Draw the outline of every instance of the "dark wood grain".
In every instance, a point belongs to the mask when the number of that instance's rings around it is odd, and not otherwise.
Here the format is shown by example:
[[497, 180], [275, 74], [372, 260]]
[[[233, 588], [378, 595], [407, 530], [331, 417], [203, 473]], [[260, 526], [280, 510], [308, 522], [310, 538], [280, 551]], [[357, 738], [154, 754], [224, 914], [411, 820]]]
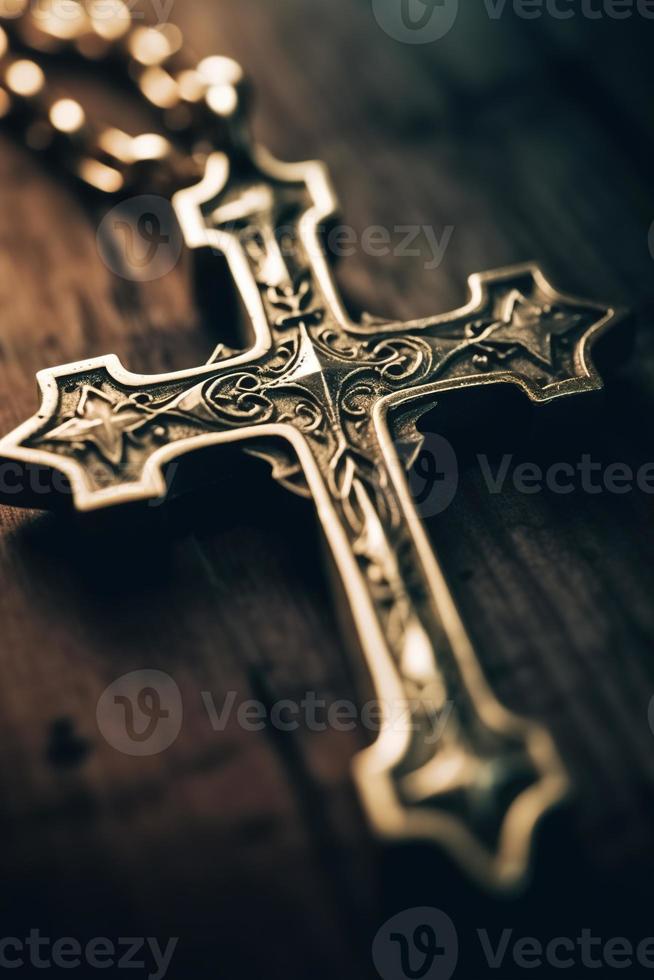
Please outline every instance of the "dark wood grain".
[[[388, 908], [425, 901], [446, 909], [463, 900], [455, 886], [429, 876], [425, 856], [387, 859], [367, 834], [349, 778], [349, 761], [368, 737], [363, 733], [212, 732], [199, 694], [297, 700], [312, 690], [329, 701], [365, 695], [365, 679], [344, 650], [329, 597], [311, 509], [272, 486], [265, 468], [251, 464], [228, 479], [139, 523], [92, 524], [0, 509], [0, 813], [4, 932], [39, 927], [52, 935], [182, 935], [175, 976], [357, 978], [372, 975], [369, 941]], [[426, 270], [424, 257], [358, 255], [342, 264], [338, 277], [353, 307], [400, 316], [428, 315], [461, 304], [468, 272], [536, 258], [562, 289], [635, 307], [642, 323], [634, 357], [611, 380], [605, 402], [591, 416], [510, 439], [508, 420], [492, 450], [494, 466], [505, 450], [542, 465], [591, 453], [600, 461], [639, 464], [653, 459], [654, 355], [650, 320], [654, 290], [648, 232], [654, 217], [651, 22], [525, 22], [509, 15], [490, 23], [481, 6], [467, 5], [450, 36], [425, 48], [400, 45], [381, 32], [364, 0], [190, 2], [174, 11], [201, 52], [220, 51], [241, 59], [258, 88], [256, 135], [284, 160], [318, 156], [329, 164], [348, 221], [360, 233], [369, 225], [455, 227], [443, 264]], [[428, 525], [486, 672], [506, 704], [549, 725], [574, 778], [578, 795], [548, 843], [559, 878], [537, 877], [530, 900], [531, 927], [568, 895], [569, 928], [592, 924], [600, 913], [614, 936], [636, 921], [635, 905], [611, 896], [630, 890], [653, 865], [654, 736], [648, 724], [648, 704], [654, 692], [654, 500], [646, 495], [488, 494], [475, 455], [488, 447], [472, 421], [472, 433], [453, 435], [460, 459], [460, 488], [453, 505]], [[34, 374], [41, 367], [114, 351], [132, 370], [154, 372], [201, 363], [217, 339], [194, 306], [187, 263], [157, 282], [140, 287], [112, 275], [98, 255], [95, 237], [103, 209], [85, 205], [55, 171], [4, 137], [0, 157], [0, 428], [6, 432], [35, 410]], [[103, 741], [94, 716], [99, 696], [117, 676], [143, 667], [167, 671], [182, 689], [186, 716], [180, 739], [165, 754], [143, 760], [123, 756]], [[518, 915], [480, 901], [461, 928]]]

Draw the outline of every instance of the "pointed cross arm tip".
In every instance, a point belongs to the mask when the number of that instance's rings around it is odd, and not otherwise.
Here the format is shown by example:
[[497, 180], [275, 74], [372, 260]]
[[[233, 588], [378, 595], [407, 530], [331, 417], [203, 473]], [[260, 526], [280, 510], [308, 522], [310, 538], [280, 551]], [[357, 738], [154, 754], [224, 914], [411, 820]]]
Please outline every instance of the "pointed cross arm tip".
[[[37, 379], [42, 401], [39, 412], [0, 441], [0, 499], [8, 505], [45, 509], [70, 508], [84, 513], [130, 503], [164, 500], [168, 493], [167, 472], [170, 463], [180, 456], [213, 443], [234, 441], [235, 433], [215, 427], [203, 400], [208, 386], [220, 372], [216, 366], [161, 376], [145, 376], [129, 373], [114, 354], [41, 371]], [[222, 365], [223, 373], [227, 364], [239, 365], [238, 357]], [[248, 439], [245, 428], [238, 433], [238, 439]]]
[[[249, 351], [231, 359], [185, 372], [156, 376], [132, 374], [112, 355], [41, 371], [38, 378], [42, 401], [38, 414], [0, 441], [0, 497], [6, 504], [46, 509], [68, 505], [79, 511], [96, 510], [132, 502], [164, 499], [168, 491], [166, 473], [171, 462], [202, 448], [222, 443], [245, 441], [262, 432], [262, 424], [278, 420], [270, 402], [270, 366], [261, 370], [263, 354]], [[518, 384], [533, 402], [544, 403], [602, 388], [602, 379], [593, 362], [592, 348], [607, 335], [623, 335], [611, 328], [626, 320], [626, 311], [580, 300], [558, 292], [534, 264], [476, 274], [470, 278], [471, 299], [466, 306], [449, 314], [405, 324], [376, 324], [368, 329], [368, 341], [361, 341], [361, 330], [342, 335], [367, 350], [365, 367], [371, 363], [371, 350], [387, 372], [411, 349], [423, 351], [420, 377], [395, 386], [397, 390], [381, 395], [374, 411], [425, 400], [449, 390], [500, 383]], [[265, 356], [280, 356], [276, 347]]]
[[[379, 739], [355, 758], [353, 772], [367, 816], [379, 837], [388, 841], [438, 844], [456, 862], [462, 865], [477, 884], [490, 893], [518, 894], [528, 886], [532, 873], [536, 839], [549, 814], [566, 803], [571, 787], [569, 776], [549, 735], [540, 725], [511, 716], [495, 703], [492, 708], [500, 713], [499, 727], [505, 734], [522, 735], [533, 769], [531, 774], [505, 802], [506, 806], [490, 834], [480, 836], [451, 804], [467, 781], [461, 766], [457, 766], [449, 785], [443, 774], [452, 769], [445, 754], [437, 752], [423, 769], [411, 772], [400, 780], [389, 778], [388, 743], [392, 743], [393, 733]], [[496, 769], [501, 780], [506, 774], [508, 787], [511, 777], [500, 764]], [[485, 806], [480, 809], [487, 814], [493, 797], [490, 792]], [[473, 775], [479, 760], [469, 758], [470, 770]]]
[[407, 324], [404, 328], [430, 332], [436, 339], [462, 333], [466, 341], [453, 352], [456, 363], [452, 365], [442, 387], [462, 387], [506, 382], [519, 386], [534, 403], [545, 403], [602, 389], [604, 383], [596, 362], [598, 352], [602, 370], [627, 354], [630, 348], [632, 317], [628, 309], [579, 298], [559, 291], [536, 263], [526, 263], [474, 274], [469, 277], [470, 300], [465, 306], [453, 312]]

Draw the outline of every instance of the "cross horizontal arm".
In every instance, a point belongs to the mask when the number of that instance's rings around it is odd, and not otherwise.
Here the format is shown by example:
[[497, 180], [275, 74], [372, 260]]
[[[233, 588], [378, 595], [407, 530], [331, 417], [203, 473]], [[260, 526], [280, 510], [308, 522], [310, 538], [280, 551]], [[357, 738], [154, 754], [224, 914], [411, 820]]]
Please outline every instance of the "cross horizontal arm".
[[[248, 438], [253, 427], [263, 425], [273, 418], [261, 389], [266, 378], [274, 377], [279, 355], [269, 356], [266, 368], [257, 361], [245, 368], [238, 358], [202, 371], [154, 379], [125, 372], [117, 358], [111, 356], [44, 371], [38, 376], [43, 398], [41, 412], [0, 443], [5, 462], [60, 471], [67, 476], [75, 508], [86, 511], [133, 501], [162, 498], [168, 493], [163, 471], [170, 460], [203, 446]], [[9, 503], [47, 507], [57, 505], [56, 493], [34, 501], [28, 480], [3, 481], [3, 489]]]
[[[598, 388], [602, 384], [589, 355], [593, 343], [620, 318], [620, 312], [559, 294], [534, 266], [522, 266], [471, 277], [471, 302], [455, 312], [407, 323], [351, 322], [339, 298], [324, 255], [318, 247], [318, 228], [336, 206], [323, 168], [318, 164], [280, 165], [260, 152], [238, 173], [223, 153], [210, 158], [206, 181], [177, 197], [176, 205], [189, 246], [211, 247], [224, 254], [254, 333], [251, 349], [225, 359], [222, 353], [192, 371], [152, 377], [129, 374], [113, 356], [45, 371], [38, 376], [44, 402], [38, 414], [0, 442], [0, 462], [20, 468], [17, 482], [0, 481], [0, 492], [10, 504], [54, 505], [55, 494], [35, 498], [24, 475], [34, 468], [64, 473], [72, 493], [65, 498], [81, 512], [166, 496], [166, 468], [174, 459], [209, 446], [238, 442], [272, 462], [274, 476], [292, 490], [312, 497], [341, 581], [356, 632], [381, 704], [409, 706], [408, 724], [400, 731], [386, 725], [377, 742], [357, 758], [354, 771], [372, 824], [386, 836], [427, 838], [442, 843], [475, 875], [494, 887], [515, 884], [526, 872], [534, 826], [565, 788], [566, 778], [550, 738], [538, 725], [523, 722], [501, 708], [487, 687], [412, 502], [388, 422], [397, 410], [418, 418], [444, 391], [502, 382], [518, 385], [533, 401], [542, 402]], [[285, 222], [290, 234], [282, 250], [279, 232]], [[445, 728], [434, 738], [442, 714], [447, 713]]]

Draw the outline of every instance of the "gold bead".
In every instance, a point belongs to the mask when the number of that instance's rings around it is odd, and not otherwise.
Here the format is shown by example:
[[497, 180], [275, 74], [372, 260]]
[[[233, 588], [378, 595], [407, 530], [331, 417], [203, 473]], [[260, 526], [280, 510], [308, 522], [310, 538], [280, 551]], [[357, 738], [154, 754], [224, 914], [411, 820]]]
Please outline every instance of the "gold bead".
[[23, 97], [33, 97], [41, 91], [45, 83], [45, 78], [42, 70], [35, 62], [25, 59], [14, 62], [6, 71], [6, 84], [16, 94]]
[[17, 19], [24, 14], [29, 4], [29, 0], [0, 0], [0, 17], [12, 20]]
[[162, 64], [172, 54], [174, 49], [163, 31], [156, 28], [139, 27], [132, 33], [129, 43], [130, 52], [135, 60], [146, 67], [153, 67]]
[[85, 125], [85, 114], [80, 104], [74, 100], [70, 99], [61, 99], [53, 104], [49, 114], [51, 122], [55, 129], [63, 133], [72, 134], [79, 131]]
[[85, 8], [75, 0], [68, 0], [65, 4], [52, 0], [48, 2], [43, 1], [32, 10], [31, 18], [33, 25], [36, 29], [60, 41], [71, 41], [83, 35], [88, 29], [89, 23]]
[[230, 85], [212, 85], [207, 93], [206, 98], [207, 105], [213, 112], [222, 117], [227, 118], [233, 115], [238, 108], [239, 100], [237, 91]]
[[78, 170], [79, 177], [91, 186], [105, 193], [116, 193], [124, 186], [124, 179], [119, 171], [96, 160], [90, 159], [85, 159], [80, 162]]
[[158, 67], [152, 67], [145, 70], [141, 76], [139, 84], [142, 92], [151, 103], [159, 108], [168, 109], [172, 108], [180, 102], [180, 92], [176, 81], [165, 69]]
[[122, 0], [113, 0], [109, 6], [107, 0], [91, 0], [87, 4], [87, 10], [94, 31], [102, 39], [109, 42], [117, 41], [127, 33], [131, 26], [132, 20], [129, 8]]
[[198, 66], [198, 70], [200, 74], [205, 80], [207, 84], [214, 86], [220, 86], [227, 85], [235, 87], [243, 82], [244, 76], [243, 71], [241, 67], [237, 62], [230, 58], [222, 56], [211, 56], [201, 61]]
[[157, 134], [143, 134], [132, 139], [132, 153], [134, 161], [141, 161], [165, 159], [170, 153], [171, 149], [171, 145], [168, 140]]

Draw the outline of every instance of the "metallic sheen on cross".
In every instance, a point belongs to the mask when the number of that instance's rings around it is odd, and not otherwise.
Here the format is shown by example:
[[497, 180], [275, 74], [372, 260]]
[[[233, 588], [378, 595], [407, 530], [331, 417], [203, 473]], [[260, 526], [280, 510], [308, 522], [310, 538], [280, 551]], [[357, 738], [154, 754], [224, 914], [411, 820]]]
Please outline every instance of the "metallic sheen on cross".
[[[517, 718], [500, 705], [488, 686], [411, 497], [406, 476], [422, 445], [416, 424], [450, 390], [504, 384], [518, 386], [531, 401], [542, 404], [602, 387], [589, 354], [594, 341], [621, 318], [621, 312], [560, 294], [532, 264], [471, 276], [469, 303], [452, 313], [401, 323], [366, 317], [354, 323], [341, 301], [324, 252], [320, 230], [336, 210], [335, 197], [321, 163], [281, 164], [261, 149], [210, 155], [201, 184], [177, 192], [173, 203], [189, 248], [213, 251], [224, 258], [250, 324], [252, 344], [240, 353], [219, 346], [207, 365], [156, 377], [132, 374], [112, 355], [41, 371], [38, 377], [43, 402], [38, 414], [0, 442], [0, 459], [66, 475], [71, 503], [80, 512], [163, 498], [167, 492], [166, 470], [174, 460], [207, 447], [235, 443], [271, 463], [273, 476], [291, 491], [313, 499], [379, 702], [390, 713], [376, 741], [354, 760], [354, 774], [369, 821], [384, 838], [428, 840], [445, 848], [469, 873], [490, 887], [510, 888], [523, 880], [528, 870], [535, 828], [544, 814], [566, 794], [569, 781], [550, 736], [539, 724]], [[447, 706], [451, 712], [437, 742], [430, 737]], [[393, 724], [398, 705], [407, 705], [408, 721]], [[32, 507], [36, 500], [26, 492], [23, 503]], [[12, 493], [5, 502], [21, 503]]]

